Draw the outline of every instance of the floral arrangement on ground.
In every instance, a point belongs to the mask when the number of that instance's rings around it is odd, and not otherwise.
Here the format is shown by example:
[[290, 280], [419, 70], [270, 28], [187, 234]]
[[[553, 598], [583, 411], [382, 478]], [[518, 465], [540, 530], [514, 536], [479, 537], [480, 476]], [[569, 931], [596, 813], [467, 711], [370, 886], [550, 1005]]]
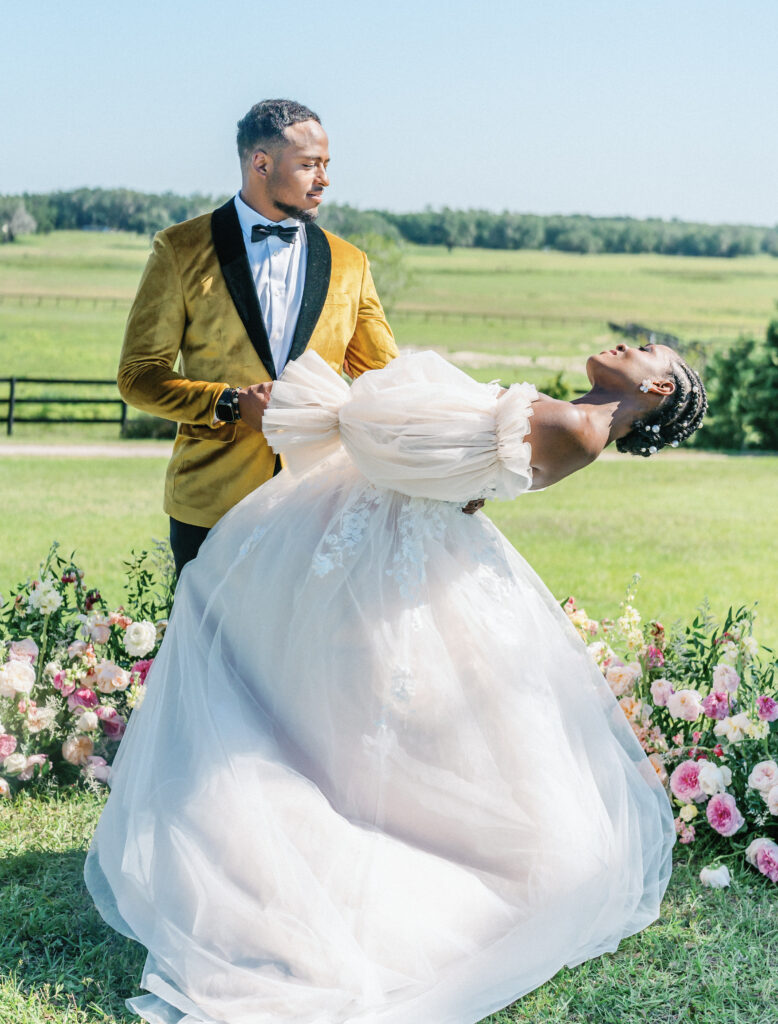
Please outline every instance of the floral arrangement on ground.
[[668, 631], [656, 620], [644, 621], [635, 604], [637, 575], [630, 585], [616, 620], [592, 620], [571, 596], [562, 606], [588, 647], [672, 801], [679, 844], [716, 857], [699, 875], [704, 884], [722, 888], [731, 882], [726, 860], [743, 858], [769, 880], [778, 884], [778, 701], [775, 655], [754, 638], [755, 607], [730, 608], [720, 627], [703, 605], [689, 626], [677, 625]]
[[[729, 885], [728, 858], [743, 858], [769, 880], [778, 884], [778, 693], [775, 658], [753, 635], [755, 608], [730, 609], [720, 628], [703, 607], [688, 626], [678, 625], [667, 631], [658, 620], [644, 621], [635, 605], [636, 576], [615, 620], [592, 620], [571, 596], [562, 606], [603, 674], [672, 801], [679, 844], [716, 857], [700, 874], [706, 885]], [[97, 589], [86, 589], [82, 570], [52, 546], [37, 578], [19, 585], [0, 609], [0, 797], [9, 797], [20, 788], [83, 785], [97, 789], [108, 781], [111, 763], [131, 713], [144, 697], [146, 680], [163, 637], [173, 602], [175, 577], [168, 545], [160, 542], [126, 562], [126, 598], [121, 606], [110, 609]]]
[[95, 789], [108, 780], [111, 762], [126, 727], [131, 710], [142, 702], [146, 679], [165, 631], [172, 603], [175, 577], [168, 545], [157, 541], [151, 551], [132, 556], [126, 564], [126, 598], [121, 607], [109, 610], [98, 589], [86, 589], [82, 569], [59, 555], [57, 543], [52, 546], [37, 578], [20, 584], [0, 608], [0, 797], [9, 797], [22, 786], [45, 788], [82, 782]]

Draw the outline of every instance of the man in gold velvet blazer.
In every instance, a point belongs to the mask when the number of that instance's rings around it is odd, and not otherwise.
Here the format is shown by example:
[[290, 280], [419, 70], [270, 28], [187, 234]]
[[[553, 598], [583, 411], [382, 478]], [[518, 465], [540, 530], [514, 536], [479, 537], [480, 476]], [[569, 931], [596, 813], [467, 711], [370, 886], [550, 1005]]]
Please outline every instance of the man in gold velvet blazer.
[[171, 520], [171, 541], [178, 571], [196, 554], [210, 527], [244, 496], [269, 479], [278, 465], [261, 432], [261, 420], [273, 383], [285, 364], [311, 346], [337, 371], [344, 367], [353, 376], [384, 365], [398, 353], [373, 283], [365, 253], [313, 223], [327, 184], [328, 141], [316, 114], [300, 104], [273, 99], [256, 105], [237, 126], [242, 172], [241, 192], [213, 213], [168, 228], [158, 234], [128, 320], [118, 375], [119, 389], [125, 400], [145, 412], [178, 421], [179, 428], [166, 478], [164, 507]]

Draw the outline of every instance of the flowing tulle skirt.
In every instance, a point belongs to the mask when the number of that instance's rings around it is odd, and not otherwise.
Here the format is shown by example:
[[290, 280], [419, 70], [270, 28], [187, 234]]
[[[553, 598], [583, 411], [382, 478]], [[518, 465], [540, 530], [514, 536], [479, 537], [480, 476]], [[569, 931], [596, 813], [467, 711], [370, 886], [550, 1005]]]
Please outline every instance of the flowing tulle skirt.
[[149, 949], [141, 986], [151, 994], [128, 1000], [129, 1007], [154, 1024], [473, 1024], [545, 981], [560, 968], [606, 952], [655, 919], [670, 875], [674, 832], [669, 800], [608, 688], [553, 596], [485, 515], [464, 516], [458, 505], [405, 496], [369, 484], [340, 452], [298, 481], [285, 472], [249, 496], [220, 522], [182, 576], [168, 633], [116, 758], [111, 792], [88, 856], [85, 879], [105, 920]]

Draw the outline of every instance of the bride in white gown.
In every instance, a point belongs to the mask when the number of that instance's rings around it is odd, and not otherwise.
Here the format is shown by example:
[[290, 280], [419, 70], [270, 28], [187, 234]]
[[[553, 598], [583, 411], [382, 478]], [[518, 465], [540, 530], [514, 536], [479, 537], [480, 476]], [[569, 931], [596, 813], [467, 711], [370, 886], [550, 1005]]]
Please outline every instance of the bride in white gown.
[[110, 794], [87, 858], [86, 882], [105, 921], [149, 950], [139, 995], [126, 1005], [153, 1024], [473, 1024], [545, 981], [561, 968], [608, 951], [655, 919], [670, 875], [674, 828], [668, 799], [613, 696], [552, 595], [485, 515], [463, 516], [462, 502], [477, 497], [512, 498], [590, 461], [615, 433], [640, 454], [688, 434], [704, 401], [697, 378], [665, 348], [619, 348], [589, 360], [594, 389], [579, 405], [551, 401], [524, 383], [507, 390], [477, 383], [432, 353], [404, 356], [348, 386], [312, 351], [290, 364], [272, 391], [263, 431], [289, 467], [226, 514], [182, 575], [167, 635], [115, 759]]

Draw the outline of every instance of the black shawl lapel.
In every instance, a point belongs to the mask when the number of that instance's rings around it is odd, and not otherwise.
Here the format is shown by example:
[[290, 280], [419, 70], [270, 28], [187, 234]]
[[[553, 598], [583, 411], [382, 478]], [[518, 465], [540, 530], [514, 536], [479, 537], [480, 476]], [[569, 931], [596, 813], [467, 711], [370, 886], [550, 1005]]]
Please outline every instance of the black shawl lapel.
[[[212, 213], [212, 236], [217, 255], [227, 287], [252, 344], [272, 380], [276, 378], [276, 370], [260, 308], [255, 283], [252, 276], [237, 212], [233, 198]], [[310, 267], [310, 245], [309, 241], [308, 269]], [[306, 296], [308, 290], [306, 277]]]
[[321, 313], [329, 287], [332, 259], [330, 247], [324, 232], [315, 223], [309, 223], [305, 226], [307, 246], [306, 274], [302, 302], [288, 359], [292, 360], [300, 356], [307, 346]]

